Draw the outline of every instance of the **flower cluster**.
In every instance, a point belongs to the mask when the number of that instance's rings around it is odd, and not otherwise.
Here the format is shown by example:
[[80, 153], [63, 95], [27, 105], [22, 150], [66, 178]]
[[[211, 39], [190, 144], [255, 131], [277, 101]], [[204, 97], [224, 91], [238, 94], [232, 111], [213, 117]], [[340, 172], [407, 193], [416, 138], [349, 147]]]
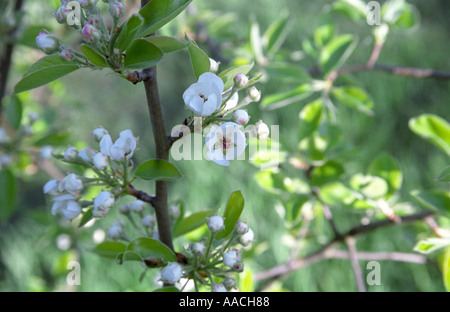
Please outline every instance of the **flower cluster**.
[[[130, 130], [125, 130], [120, 133], [119, 138], [113, 142], [109, 133], [104, 128], [98, 128], [92, 131], [92, 135], [99, 145], [99, 150], [90, 147], [80, 150], [70, 145], [65, 151], [64, 155], [58, 157], [66, 162], [80, 165], [91, 169], [96, 173], [96, 177], [80, 177], [73, 173], [69, 174], [61, 180], [53, 179], [44, 184], [43, 193], [49, 195], [53, 198], [52, 214], [62, 213], [65, 218], [70, 220], [79, 216], [82, 211], [82, 208], [92, 206], [92, 217], [104, 217], [115, 203], [122, 193], [126, 191], [128, 186], [128, 171], [133, 165], [131, 158], [135, 152], [137, 141], [133, 134]], [[91, 185], [104, 185], [105, 189], [100, 192], [92, 201], [86, 200], [81, 200], [83, 195], [82, 190]]]
[[[113, 50], [114, 55], [110, 55], [109, 44], [112, 35], [112, 31], [118, 23], [121, 18], [125, 16], [126, 11], [124, 5], [121, 0], [102, 0], [109, 5], [109, 13], [112, 15], [113, 25], [109, 25], [110, 31], [108, 29], [97, 5], [99, 0], [78, 0], [74, 1], [66, 0], [60, 0], [60, 6], [55, 13], [56, 20], [61, 24], [67, 24], [79, 32], [84, 42], [88, 44], [96, 50], [109, 57], [112, 62], [120, 61], [120, 57]], [[47, 54], [59, 53], [62, 59], [66, 61], [78, 63], [83, 66], [96, 67], [90, 63], [83, 54], [65, 45], [54, 35], [43, 29], [36, 38], [37, 47]], [[79, 5], [74, 6], [74, 2]]]
[[231, 275], [243, 272], [244, 268], [243, 257], [243, 250], [236, 247], [239, 245], [245, 247], [249, 246], [254, 238], [253, 232], [245, 222], [240, 221], [236, 222], [233, 232], [228, 236], [224, 238], [216, 239], [216, 237], [225, 227], [224, 218], [219, 216], [211, 216], [207, 221], [207, 225], [211, 234], [209, 238], [204, 238], [202, 241], [188, 244], [190, 245], [184, 250], [188, 260], [188, 265], [183, 266], [178, 263], [170, 263], [161, 269], [161, 281], [170, 284], [177, 284], [183, 277], [193, 279], [195, 284], [199, 283], [210, 288], [212, 292], [226, 292], [236, 288], [236, 279]]
[[[209, 159], [222, 166], [230, 166], [230, 160], [237, 159], [244, 154], [247, 144], [247, 137], [251, 136], [255, 136], [262, 140], [268, 139], [269, 133], [269, 129], [265, 123], [259, 121], [254, 125], [248, 125], [250, 118], [247, 110], [243, 109], [247, 104], [260, 101], [261, 93], [252, 84], [247, 76], [243, 74], [239, 74], [234, 77], [234, 85], [230, 88], [224, 91], [224, 83], [222, 79], [213, 72], [205, 72], [199, 76], [198, 81], [190, 86], [183, 94], [183, 99], [186, 107], [196, 115], [203, 118], [202, 125], [207, 128], [207, 134], [205, 138], [205, 144], [208, 151], [207, 156]], [[239, 102], [239, 91], [247, 89], [245, 98]], [[218, 66], [217, 62], [211, 59], [211, 71], [216, 71]]]

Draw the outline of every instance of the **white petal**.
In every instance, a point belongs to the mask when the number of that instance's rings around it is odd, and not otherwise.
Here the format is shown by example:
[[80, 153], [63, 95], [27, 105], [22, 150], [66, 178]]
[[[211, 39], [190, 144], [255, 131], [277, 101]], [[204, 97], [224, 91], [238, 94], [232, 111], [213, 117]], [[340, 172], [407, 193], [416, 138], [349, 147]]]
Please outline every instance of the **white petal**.
[[110, 150], [113, 144], [112, 141], [111, 137], [109, 134], [105, 134], [102, 138], [99, 143], [100, 149], [101, 152], [106, 155], [111, 157]]

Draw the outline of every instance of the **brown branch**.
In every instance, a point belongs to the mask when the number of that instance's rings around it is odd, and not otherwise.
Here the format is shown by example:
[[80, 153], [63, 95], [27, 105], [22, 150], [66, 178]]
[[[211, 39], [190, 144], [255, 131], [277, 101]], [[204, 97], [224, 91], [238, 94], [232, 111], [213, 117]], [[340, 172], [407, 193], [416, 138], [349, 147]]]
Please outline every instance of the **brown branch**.
[[155, 207], [156, 203], [155, 202], [155, 197], [148, 194], [143, 191], [135, 189], [133, 185], [131, 184], [129, 184], [128, 193], [129, 195], [133, 196], [138, 199], [148, 203]]
[[366, 292], [363, 276], [361, 268], [358, 261], [358, 257], [356, 249], [356, 243], [354, 237], [348, 237], [344, 239], [346, 244], [347, 245], [349, 258], [356, 282], [358, 291], [361, 292]]
[[441, 79], [446, 80], [450, 79], [450, 72], [436, 71], [437, 70], [408, 67], [393, 65], [375, 64], [372, 66], [365, 64], [360, 65], [353, 65], [348, 67], [344, 67], [336, 71], [336, 74], [339, 75], [364, 71], [379, 71], [388, 73], [394, 75], [404, 76], [416, 78], [426, 78]]

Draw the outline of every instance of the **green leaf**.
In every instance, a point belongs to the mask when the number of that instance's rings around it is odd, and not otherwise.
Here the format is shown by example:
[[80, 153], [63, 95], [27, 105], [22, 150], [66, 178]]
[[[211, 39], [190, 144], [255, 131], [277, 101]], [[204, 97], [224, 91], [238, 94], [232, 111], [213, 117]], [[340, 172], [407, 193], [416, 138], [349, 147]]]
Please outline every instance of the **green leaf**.
[[314, 32], [314, 42], [316, 46], [316, 47], [320, 48], [324, 46], [330, 41], [333, 36], [334, 32], [334, 25], [330, 23], [329, 24], [325, 24], [318, 27]]
[[358, 173], [353, 176], [350, 181], [350, 185], [356, 190], [360, 192], [366, 197], [372, 199], [378, 199], [387, 196], [389, 190], [389, 186], [386, 180], [377, 176], [365, 175]]
[[322, 114], [323, 108], [323, 104], [321, 99], [312, 102], [306, 105], [302, 110], [299, 115], [300, 121], [299, 125], [299, 129], [300, 139], [308, 136], [314, 132], [317, 128], [319, 124]]
[[124, 243], [116, 241], [106, 241], [104, 242], [99, 244], [95, 247], [93, 251], [97, 254], [104, 257], [111, 258], [115, 259], [119, 254], [125, 252], [127, 247], [128, 246]]
[[249, 36], [249, 40], [251, 49], [253, 56], [257, 63], [261, 63], [264, 59], [263, 52], [263, 46], [259, 23], [258, 23], [254, 17], [255, 16], [252, 16], [250, 24]]
[[414, 250], [421, 253], [426, 254], [430, 254], [441, 249], [446, 248], [450, 246], [450, 238], [430, 238], [419, 241], [416, 245], [415, 244]]
[[153, 44], [143, 39], [136, 39], [130, 46], [127, 50], [124, 65], [125, 68], [133, 68], [137, 69], [144, 68], [148, 68], [156, 65], [163, 56], [163, 52], [159, 48]]
[[196, 229], [205, 224], [206, 224], [206, 218], [213, 214], [214, 210], [210, 209], [210, 210], [201, 211], [194, 213], [180, 221], [176, 226], [173, 231], [173, 237], [175, 238], [190, 232]]
[[419, 19], [419, 13], [415, 7], [407, 3], [403, 0], [392, 0], [384, 3], [381, 9], [382, 21], [389, 25], [404, 29], [408, 29], [414, 27], [417, 23]]
[[193, 0], [153, 0], [150, 2], [139, 11], [139, 14], [144, 18], [144, 22], [139, 34], [140, 37], [143, 37], [154, 32], [166, 24], [173, 19], [183, 11], [189, 4]]
[[217, 75], [223, 80], [224, 84], [224, 90], [228, 89], [234, 85], [234, 79], [236, 75], [240, 74], [247, 75], [253, 67], [254, 63], [251, 64], [236, 66], [228, 68]]
[[389, 197], [393, 195], [397, 191], [400, 189], [403, 181], [403, 176], [398, 163], [393, 157], [386, 153], [384, 153], [377, 157], [371, 164], [368, 171], [369, 175], [381, 177], [387, 181], [389, 188], [387, 196]]
[[44, 57], [40, 59], [35, 63], [30, 66], [25, 72], [23, 77], [16, 85], [14, 91], [15, 94], [35, 88], [42, 86], [46, 84], [72, 72], [80, 68], [78, 64], [64, 61], [59, 55], [50, 55]]
[[287, 92], [278, 93], [269, 95], [264, 97], [260, 105], [264, 108], [275, 109], [279, 108], [298, 102], [307, 98], [313, 94], [313, 90], [311, 85], [308, 82], [307, 84], [303, 84], [292, 90]]
[[438, 213], [450, 218], [450, 195], [448, 192], [440, 191], [414, 191], [410, 193], [417, 201], [425, 207], [430, 209]]
[[333, 10], [342, 14], [356, 21], [366, 19], [366, 15], [367, 13], [366, 9], [367, 5], [366, 3], [360, 0], [340, 0], [333, 3]]
[[189, 46], [190, 42], [189, 41], [181, 40], [177, 38], [169, 36], [153, 36], [145, 38], [145, 40], [153, 44], [159, 48], [159, 49], [165, 53], [168, 53], [176, 51], [181, 50]]
[[221, 239], [225, 237], [231, 233], [234, 229], [235, 224], [239, 219], [244, 207], [245, 201], [242, 195], [241, 191], [236, 191], [231, 194], [229, 199], [223, 216], [225, 220], [225, 229], [217, 234], [216, 239]]
[[450, 182], [450, 166], [449, 166], [441, 172], [439, 176], [436, 180], [438, 181], [445, 182]]
[[444, 283], [445, 286], [447, 291], [450, 292], [450, 247], [447, 247], [442, 261], [442, 271]]
[[436, 115], [428, 114], [424, 114], [417, 117], [410, 119], [409, 124], [410, 129], [415, 133], [424, 139], [434, 144], [440, 148], [446, 153], [450, 156], [450, 124], [444, 119]]
[[7, 220], [11, 215], [13, 213], [16, 201], [17, 183], [15, 178], [12, 172], [8, 169], [2, 169], [0, 172], [0, 221], [3, 222]]
[[34, 142], [33, 140], [32, 145], [35, 146], [42, 146], [46, 145], [57, 146], [66, 145], [71, 134], [70, 132], [58, 133], [60, 132], [55, 132], [55, 129], [50, 129], [50, 130], [41, 135], [36, 137]]
[[334, 38], [320, 51], [319, 61], [324, 75], [328, 74], [339, 66], [343, 64], [353, 51], [355, 44], [355, 40], [353, 36], [349, 34], [345, 34]]
[[4, 98], [4, 112], [9, 125], [16, 130], [20, 128], [22, 117], [23, 107], [22, 103], [19, 98], [15, 95], [12, 95], [12, 96]]
[[145, 180], [156, 180], [158, 181], [163, 180], [167, 180], [171, 181], [182, 177], [182, 176], [178, 169], [172, 164], [167, 161], [158, 159], [151, 159], [144, 162], [138, 166], [135, 172], [135, 176], [141, 178]]
[[87, 210], [83, 215], [78, 226], [79, 228], [84, 226], [87, 223], [93, 218], [92, 208], [91, 208]]
[[352, 86], [346, 87], [338, 87], [332, 89], [332, 95], [343, 104], [347, 105], [352, 108], [355, 108], [364, 113], [368, 115], [373, 115], [372, 109], [374, 105], [373, 101], [369, 95], [366, 91], [358, 87]]
[[267, 52], [269, 58], [271, 58], [279, 49], [285, 41], [290, 29], [291, 24], [290, 19], [288, 15], [284, 14], [279, 18], [272, 22], [267, 29], [262, 38], [262, 42]]
[[131, 44], [137, 37], [142, 25], [144, 24], [144, 18], [139, 14], [133, 14], [123, 25], [117, 38], [115, 43], [115, 47], [119, 49], [121, 52], [126, 51]]
[[320, 197], [325, 203], [331, 206], [337, 205], [340, 206], [351, 206], [356, 200], [354, 191], [338, 181], [334, 181], [326, 184], [321, 187], [319, 191]]
[[336, 161], [332, 160], [328, 160], [324, 165], [318, 167], [314, 167], [311, 174], [311, 181], [312, 185], [316, 186], [320, 186], [332, 182], [337, 181], [342, 174], [344, 173], [344, 169], [342, 165]]
[[86, 44], [81, 44], [81, 49], [83, 53], [90, 62], [96, 66], [101, 67], [107, 67], [109, 66], [104, 57], [101, 55], [90, 46]]
[[186, 40], [189, 40], [190, 42], [188, 49], [189, 54], [193, 70], [196, 77], [198, 79], [200, 75], [206, 72], [209, 72], [210, 70], [211, 65], [209, 57], [195, 42], [191, 40], [186, 36]]
[[269, 63], [265, 69], [270, 79], [279, 79], [285, 81], [300, 83], [304, 83], [305, 82], [310, 81], [311, 77], [308, 74], [303, 67], [292, 64], [286, 63]]
[[126, 248], [126, 252], [131, 251], [136, 253], [145, 259], [156, 259], [154, 260], [161, 259], [164, 263], [171, 262], [176, 262], [177, 260], [175, 253], [171, 249], [161, 242], [157, 240], [149, 238], [141, 237], [143, 238], [138, 238], [131, 241]]

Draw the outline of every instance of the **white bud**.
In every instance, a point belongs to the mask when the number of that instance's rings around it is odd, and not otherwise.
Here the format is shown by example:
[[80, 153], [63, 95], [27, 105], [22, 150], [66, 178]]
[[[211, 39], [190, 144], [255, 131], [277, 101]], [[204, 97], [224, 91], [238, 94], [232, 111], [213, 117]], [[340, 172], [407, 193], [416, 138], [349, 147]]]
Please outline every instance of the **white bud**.
[[166, 283], [173, 284], [174, 284], [180, 280], [182, 275], [182, 269], [181, 265], [175, 262], [167, 264], [162, 270], [161, 273], [161, 280]]
[[106, 191], [102, 191], [95, 197], [94, 202], [93, 216], [96, 217], [104, 217], [112, 206], [114, 205], [115, 201], [114, 197], [110, 192]]
[[201, 243], [202, 242], [198, 242], [193, 244], [192, 244], [191, 248], [191, 252], [196, 255], [204, 256], [206, 252], [206, 248], [205, 244]]
[[102, 139], [104, 135], [108, 134], [108, 131], [103, 128], [100, 127], [95, 129], [92, 132], [92, 136], [98, 143]]
[[65, 219], [71, 220], [77, 217], [81, 212], [81, 207], [74, 196], [68, 194], [64, 194], [54, 198], [54, 203], [52, 207], [52, 214], [54, 215], [60, 211], [63, 215]]
[[0, 127], [0, 143], [7, 143], [9, 140], [9, 138], [5, 130], [5, 129]]
[[233, 121], [240, 125], [246, 125], [249, 121], [250, 118], [247, 111], [240, 109], [242, 110], [238, 110], [233, 113]]
[[247, 76], [243, 74], [239, 74], [235, 76], [234, 81], [236, 87], [240, 89], [245, 88], [247, 85], [249, 80]]
[[128, 205], [126, 204], [123, 205], [119, 207], [119, 212], [122, 214], [126, 215], [130, 213], [130, 210]]
[[248, 232], [249, 228], [249, 227], [246, 223], [242, 222], [237, 222], [235, 225], [235, 229], [237, 234], [244, 234]]
[[57, 37], [51, 34], [50, 34], [46, 31], [41, 31], [37, 37], [36, 38], [36, 43], [39, 49], [40, 49], [46, 53], [46, 54], [50, 54], [58, 50], [59, 45], [60, 45], [59, 41]]
[[9, 155], [3, 155], [1, 156], [0, 157], [0, 165], [1, 167], [5, 167], [9, 166], [12, 162], [12, 157]]
[[63, 192], [66, 191], [72, 194], [73, 194], [79, 191], [83, 188], [83, 184], [80, 178], [76, 175], [72, 173], [72, 174], [67, 175], [60, 183], [59, 181], [58, 188], [59, 192]]
[[247, 229], [249, 230], [244, 234], [240, 236], [239, 241], [242, 245], [246, 246], [252, 243], [254, 239], [254, 233], [251, 229]]
[[124, 230], [124, 224], [122, 220], [117, 220], [119, 221], [114, 222], [108, 230], [107, 233], [108, 237], [112, 238], [113, 239], [117, 239], [121, 237]]
[[211, 287], [211, 291], [214, 292], [227, 292], [227, 290], [223, 284], [221, 283], [217, 284], [213, 284]]
[[93, 159], [93, 164], [96, 169], [100, 170], [104, 170], [109, 166], [108, 157], [104, 154], [100, 152], [96, 154], [95, 155]]
[[64, 160], [68, 161], [72, 161], [76, 159], [78, 155], [78, 149], [74, 147], [70, 146], [66, 149], [64, 156]]
[[28, 116], [30, 123], [33, 123], [38, 120], [39, 116], [39, 114], [35, 111], [30, 111], [28, 114]]
[[46, 194], [54, 196], [56, 196], [60, 195], [60, 191], [59, 193], [58, 188], [59, 181], [56, 179], [52, 179], [45, 184], [43, 188], [43, 193]]
[[259, 140], [267, 140], [269, 136], [270, 132], [270, 131], [268, 127], [265, 123], [260, 120], [255, 124], [256, 128], [257, 135]]
[[210, 217], [207, 224], [209, 229], [212, 233], [217, 233], [225, 228], [224, 224], [224, 220], [222, 217], [218, 216], [213, 216], [211, 217]]
[[150, 215], [147, 215], [141, 220], [141, 224], [146, 227], [152, 228], [156, 225], [155, 224], [156, 221], [154, 216], [149, 214]]
[[210, 72], [215, 73], [218, 71], [220, 62], [218, 62], [211, 58], [209, 58], [210, 62]]
[[138, 200], [134, 200], [130, 205], [130, 210], [136, 212], [141, 212], [145, 208], [146, 204], [144, 201], [137, 199]]
[[261, 97], [261, 93], [257, 88], [253, 86], [248, 91], [248, 96], [253, 100], [251, 101], [257, 102], [259, 101]]
[[237, 249], [233, 249], [228, 251], [223, 255], [223, 264], [228, 267], [233, 268], [241, 262], [241, 257], [240, 253]]
[[90, 147], [86, 147], [88, 148], [83, 149], [78, 152], [78, 157], [84, 161], [88, 163], [92, 163], [94, 157], [97, 153], [98, 152], [94, 149]]

